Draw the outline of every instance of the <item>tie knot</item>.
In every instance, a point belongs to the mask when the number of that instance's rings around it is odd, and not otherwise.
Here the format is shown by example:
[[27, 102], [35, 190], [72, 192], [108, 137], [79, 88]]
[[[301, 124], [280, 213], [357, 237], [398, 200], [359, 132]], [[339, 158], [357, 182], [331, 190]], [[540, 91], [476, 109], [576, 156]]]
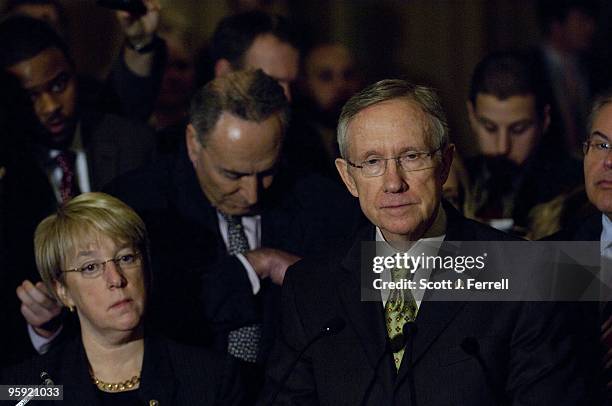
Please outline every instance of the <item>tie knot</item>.
[[391, 272], [391, 277], [393, 282], [399, 281], [403, 279], [407, 279], [410, 271], [406, 268], [393, 268], [389, 271]]
[[70, 170], [74, 167], [76, 156], [74, 152], [68, 150], [62, 151], [55, 157], [55, 161], [62, 170], [63, 171]]
[[240, 216], [231, 215], [220, 212], [222, 216], [227, 223], [228, 245], [228, 251], [231, 255], [235, 254], [239, 254], [249, 250], [249, 243], [242, 222], [242, 217]]
[[221, 216], [222, 216], [229, 226], [241, 226], [242, 224], [242, 218], [241, 216], [226, 214], [227, 213], [220, 212]]

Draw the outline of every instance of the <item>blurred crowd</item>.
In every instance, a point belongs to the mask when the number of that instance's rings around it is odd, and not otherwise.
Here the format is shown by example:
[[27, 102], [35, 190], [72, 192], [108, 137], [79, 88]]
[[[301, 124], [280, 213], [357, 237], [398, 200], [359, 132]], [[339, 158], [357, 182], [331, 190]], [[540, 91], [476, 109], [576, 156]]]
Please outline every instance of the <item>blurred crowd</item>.
[[[57, 0], [8, 0], [0, 25], [0, 284], [4, 301], [0, 322], [3, 327], [1, 365], [6, 367], [52, 350], [81, 330], [94, 381], [111, 382], [113, 374], [129, 377], [128, 367], [92, 362], [93, 353], [103, 358], [103, 350], [91, 350], [109, 330], [82, 297], [60, 295], [66, 276], [55, 275], [40, 240], [58, 238], [49, 230], [36, 229], [41, 221], [56, 212], [57, 234], [66, 229], [70, 239], [88, 241], [112, 259], [92, 267], [108, 276], [111, 260], [130, 268], [139, 257], [153, 275], [133, 278], [147, 294], [147, 333], [230, 355], [239, 361], [247, 399], [256, 399], [263, 385], [263, 369], [279, 326], [280, 289], [286, 269], [304, 257], [327, 255], [365, 222], [357, 200], [345, 190], [339, 173], [338, 119], [346, 102], [369, 84], [352, 49], [340, 40], [302, 31], [290, 18], [267, 12], [268, 2], [233, 2], [234, 13], [223, 18], [203, 46], [197, 42], [189, 18], [171, 7], [162, 8], [157, 0], [113, 2], [122, 36], [121, 48], [107, 77], [100, 80], [79, 73], [70, 45], [64, 3]], [[529, 49], [498, 49], [485, 56], [473, 70], [471, 82], [456, 84], [469, 89], [464, 110], [478, 154], [465, 156], [457, 149], [443, 191], [444, 199], [465, 216], [524, 239], [538, 240], [577, 224], [598, 211], [584, 188], [583, 158], [592, 146], [589, 112], [595, 96], [606, 91], [612, 77], [591, 55], [599, 10], [597, 1], [543, 1], [536, 2], [542, 40]], [[106, 192], [98, 199], [133, 222], [124, 226], [105, 220], [70, 217], [71, 210], [93, 210], [90, 192]], [[223, 360], [206, 358], [220, 377], [204, 381], [219, 389], [220, 404], [238, 403]], [[169, 348], [170, 358], [186, 369], [195, 368], [188, 353], [157, 341]], [[147, 240], [121, 234], [147, 226]], [[90, 224], [83, 235], [70, 228]], [[609, 133], [601, 140], [608, 152]], [[126, 252], [119, 242], [134, 244]], [[73, 263], [74, 268], [84, 272], [85, 265]], [[89, 289], [84, 278], [78, 289]]]

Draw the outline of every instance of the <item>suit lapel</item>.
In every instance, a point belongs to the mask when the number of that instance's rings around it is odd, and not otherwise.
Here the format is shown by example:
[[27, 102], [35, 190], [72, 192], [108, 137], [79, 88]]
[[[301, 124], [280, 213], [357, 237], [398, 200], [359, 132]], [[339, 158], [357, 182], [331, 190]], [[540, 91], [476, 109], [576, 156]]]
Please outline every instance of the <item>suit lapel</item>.
[[173, 404], [177, 389], [179, 384], [176, 380], [167, 348], [160, 339], [153, 337], [145, 338], [145, 350], [141, 377], [140, 398], [148, 404], [153, 400], [157, 400], [157, 404], [164, 405], [168, 405]]
[[[443, 301], [427, 300], [432, 296], [428, 291], [421, 305], [415, 321], [418, 329], [412, 343], [412, 365], [415, 366], [434, 342], [443, 332], [447, 326], [455, 317], [460, 310], [465, 306], [465, 302], [453, 301]], [[452, 256], [458, 254], [456, 246], [445, 243], [450, 242], [471, 241], [475, 239], [474, 231], [451, 206], [444, 203], [441, 208], [446, 211], [447, 219], [447, 225], [445, 241], [437, 255]], [[396, 387], [404, 380], [410, 370], [409, 362], [402, 362], [396, 382]], [[436, 278], [436, 274], [432, 274], [432, 279]]]
[[359, 236], [342, 262], [340, 272], [336, 275], [337, 279], [336, 284], [339, 288], [339, 297], [348, 319], [348, 324], [354, 329], [368, 360], [373, 373], [377, 373], [381, 382], [390, 390], [394, 374], [391, 354], [386, 351], [387, 346], [386, 329], [384, 318], [384, 310], [380, 301], [361, 301], [360, 271], [361, 267], [361, 241], [373, 241], [373, 227], [368, 227]]

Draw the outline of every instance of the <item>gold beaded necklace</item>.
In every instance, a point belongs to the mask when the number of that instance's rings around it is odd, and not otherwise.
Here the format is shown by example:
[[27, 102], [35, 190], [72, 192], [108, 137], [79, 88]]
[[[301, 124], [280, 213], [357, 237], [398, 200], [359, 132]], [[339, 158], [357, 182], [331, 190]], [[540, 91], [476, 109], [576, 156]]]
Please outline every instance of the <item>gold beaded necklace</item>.
[[108, 383], [100, 380], [94, 376], [92, 371], [90, 369], [90, 375], [92, 380], [97, 387], [99, 389], [106, 392], [122, 392], [129, 391], [135, 388], [140, 382], [140, 374], [136, 375], [129, 379], [121, 382], [115, 383]]

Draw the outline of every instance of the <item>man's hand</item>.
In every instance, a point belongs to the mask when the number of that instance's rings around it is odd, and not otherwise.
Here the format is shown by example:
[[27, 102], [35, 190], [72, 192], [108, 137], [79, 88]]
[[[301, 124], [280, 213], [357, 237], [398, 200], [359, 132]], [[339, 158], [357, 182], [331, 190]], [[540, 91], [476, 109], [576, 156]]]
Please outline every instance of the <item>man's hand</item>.
[[140, 15], [131, 14], [125, 11], [117, 11], [116, 14], [127, 40], [134, 46], [143, 46], [149, 44], [152, 40], [158, 28], [160, 19], [160, 5], [158, 0], [142, 0], [147, 10], [146, 14]]
[[269, 277], [276, 285], [282, 285], [287, 268], [302, 258], [281, 250], [269, 248], [260, 248], [252, 251], [247, 251], [244, 255], [260, 278], [264, 279]]
[[16, 290], [17, 295], [21, 301], [21, 312], [25, 319], [33, 328], [38, 335], [46, 338], [50, 337], [56, 332], [59, 327], [59, 323], [48, 323], [61, 314], [62, 308], [54, 298], [50, 294], [45, 286], [42, 282], [37, 282], [35, 286], [29, 280], [25, 280]]

